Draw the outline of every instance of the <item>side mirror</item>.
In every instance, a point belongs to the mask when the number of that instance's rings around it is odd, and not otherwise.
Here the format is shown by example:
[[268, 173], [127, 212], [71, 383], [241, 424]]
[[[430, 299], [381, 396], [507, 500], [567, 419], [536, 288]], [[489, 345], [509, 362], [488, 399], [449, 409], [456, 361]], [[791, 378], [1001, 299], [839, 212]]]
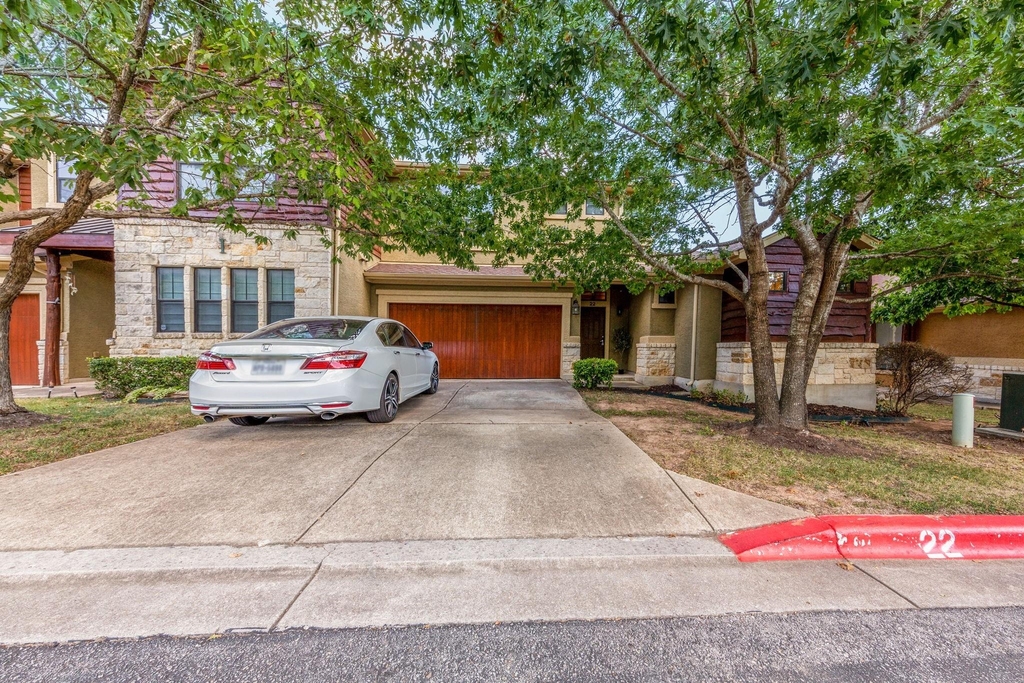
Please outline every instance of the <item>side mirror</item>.
[[433, 343], [431, 342], [424, 342], [421, 347], [424, 350], [428, 350], [433, 348]]

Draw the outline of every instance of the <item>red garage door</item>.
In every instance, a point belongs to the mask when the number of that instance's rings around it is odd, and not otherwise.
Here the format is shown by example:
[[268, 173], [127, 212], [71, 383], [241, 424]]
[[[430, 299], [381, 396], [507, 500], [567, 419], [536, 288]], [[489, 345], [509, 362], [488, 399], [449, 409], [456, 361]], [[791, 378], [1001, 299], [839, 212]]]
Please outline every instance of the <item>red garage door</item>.
[[39, 385], [38, 349], [37, 342], [40, 337], [39, 295], [18, 295], [13, 305], [10, 334], [11, 377], [13, 385]]
[[408, 326], [420, 340], [432, 342], [440, 363], [442, 378], [508, 378], [512, 379], [555, 378], [560, 377], [562, 310], [560, 306], [497, 305], [469, 304], [410, 304], [390, 303], [389, 316]]

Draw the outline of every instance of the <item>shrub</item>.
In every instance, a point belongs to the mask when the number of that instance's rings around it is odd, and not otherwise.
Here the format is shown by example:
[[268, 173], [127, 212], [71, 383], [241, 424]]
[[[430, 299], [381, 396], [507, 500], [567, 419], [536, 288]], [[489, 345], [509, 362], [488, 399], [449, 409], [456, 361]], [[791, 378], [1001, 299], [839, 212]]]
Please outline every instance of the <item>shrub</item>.
[[912, 405], [966, 391], [973, 385], [973, 377], [969, 367], [956, 365], [952, 358], [940, 352], [913, 342], [902, 342], [879, 347], [877, 358], [877, 368], [892, 371], [892, 383], [887, 396], [880, 404], [882, 411], [904, 417]]
[[136, 400], [145, 393], [158, 393], [164, 396], [174, 392], [187, 390], [189, 378], [195, 369], [196, 358], [189, 356], [159, 357], [132, 356], [111, 358], [107, 357], [89, 359], [89, 376], [96, 381], [96, 387], [106, 395], [119, 398], [129, 396]]
[[732, 391], [725, 389], [713, 389], [705, 391], [697, 389], [690, 390], [690, 397], [706, 403], [710, 403], [727, 406], [738, 407], [743, 405], [748, 401], [745, 393], [737, 391]]
[[576, 361], [573, 365], [573, 386], [578, 389], [595, 389], [600, 386], [611, 387], [612, 380], [618, 369], [616, 361], [609, 359], [589, 358]]
[[622, 326], [614, 330], [612, 337], [612, 344], [613, 350], [617, 352], [622, 360], [622, 367], [625, 368], [628, 362], [628, 356], [633, 344], [633, 340], [628, 326]]

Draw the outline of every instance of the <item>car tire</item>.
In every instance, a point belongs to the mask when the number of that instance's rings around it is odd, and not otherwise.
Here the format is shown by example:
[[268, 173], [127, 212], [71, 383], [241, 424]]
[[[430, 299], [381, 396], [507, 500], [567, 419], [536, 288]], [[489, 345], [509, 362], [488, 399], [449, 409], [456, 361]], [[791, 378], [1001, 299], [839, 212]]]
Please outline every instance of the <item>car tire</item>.
[[264, 416], [244, 416], [240, 417], [232, 417], [228, 420], [233, 424], [240, 426], [245, 426], [249, 427], [262, 425], [268, 421], [270, 417]]
[[435, 362], [428, 387], [425, 393], [428, 394], [433, 394], [437, 393], [439, 386], [439, 368], [437, 363]]
[[369, 422], [376, 423], [387, 423], [393, 421], [397, 415], [399, 399], [399, 383], [398, 378], [393, 372], [387, 376], [381, 394], [379, 408], [366, 413], [366, 417]]

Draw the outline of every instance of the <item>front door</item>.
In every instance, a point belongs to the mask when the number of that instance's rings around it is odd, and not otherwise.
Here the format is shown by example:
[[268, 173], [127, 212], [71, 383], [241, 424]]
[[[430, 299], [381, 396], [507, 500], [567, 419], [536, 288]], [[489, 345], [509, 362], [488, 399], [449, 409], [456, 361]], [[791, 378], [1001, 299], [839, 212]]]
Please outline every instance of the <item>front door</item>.
[[24, 294], [16, 297], [13, 306], [10, 331], [10, 357], [11, 377], [13, 385], [39, 385], [39, 369], [37, 341], [40, 337], [40, 305], [39, 296], [34, 294]]
[[580, 332], [581, 358], [605, 358], [605, 331], [606, 309], [602, 307], [584, 307], [581, 311], [581, 328]]

